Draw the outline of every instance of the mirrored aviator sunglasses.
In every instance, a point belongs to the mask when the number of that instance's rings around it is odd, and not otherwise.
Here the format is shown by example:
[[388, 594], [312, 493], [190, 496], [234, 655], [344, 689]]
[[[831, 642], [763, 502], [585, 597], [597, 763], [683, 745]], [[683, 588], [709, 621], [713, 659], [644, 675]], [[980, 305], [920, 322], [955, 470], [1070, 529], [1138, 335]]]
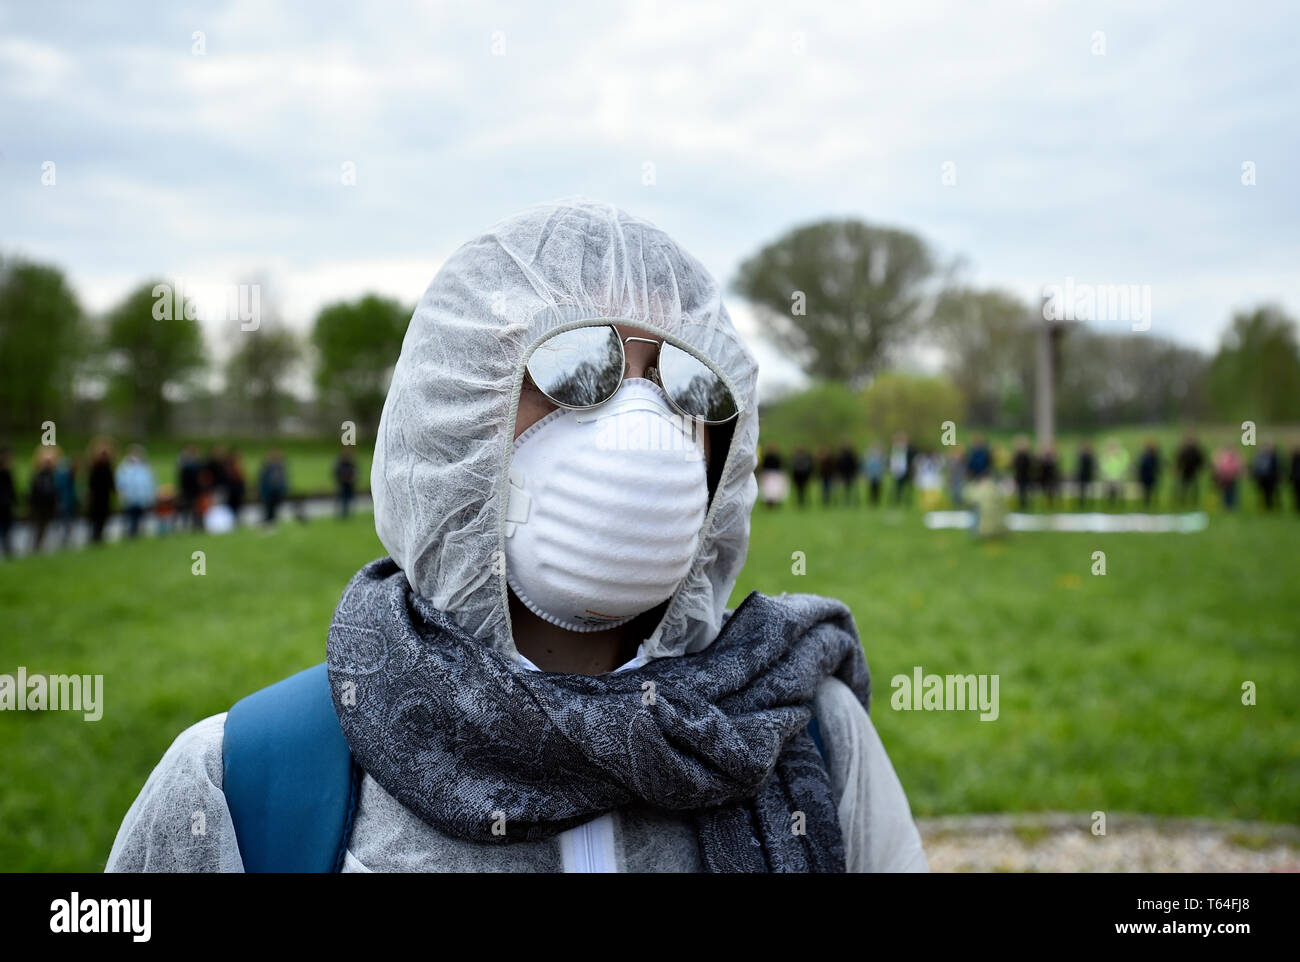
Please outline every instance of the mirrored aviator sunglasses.
[[[621, 385], [626, 367], [625, 340], [651, 340], [634, 336], [624, 338], [612, 325], [597, 325], [566, 330], [549, 336], [536, 346], [526, 366], [527, 372], [534, 385], [553, 403], [569, 409], [587, 409], [608, 401]], [[725, 423], [740, 415], [740, 406], [720, 372], [711, 365], [672, 344], [654, 341], [657, 346], [658, 362], [646, 375], [660, 386], [680, 414], [711, 424]]]

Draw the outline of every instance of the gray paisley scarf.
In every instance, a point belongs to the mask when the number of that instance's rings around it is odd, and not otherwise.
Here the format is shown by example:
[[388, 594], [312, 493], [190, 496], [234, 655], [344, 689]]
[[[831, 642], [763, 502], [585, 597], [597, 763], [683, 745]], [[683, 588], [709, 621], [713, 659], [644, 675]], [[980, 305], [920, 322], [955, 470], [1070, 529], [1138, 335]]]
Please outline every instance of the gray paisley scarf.
[[487, 842], [543, 839], [634, 802], [693, 816], [705, 865], [710, 871], [746, 872], [844, 871], [844, 847], [827, 769], [806, 730], [818, 682], [831, 674], [845, 681], [867, 708], [870, 694], [869, 673], [850, 612], [841, 602], [813, 595], [766, 596], [754, 591], [736, 608], [711, 646], [698, 653], [656, 660], [638, 668], [595, 676], [532, 671], [474, 639], [449, 617], [412, 592], [404, 574], [390, 558], [367, 564], [347, 586], [330, 627], [327, 650], [334, 704], [356, 762], [395, 798], [446, 835]]

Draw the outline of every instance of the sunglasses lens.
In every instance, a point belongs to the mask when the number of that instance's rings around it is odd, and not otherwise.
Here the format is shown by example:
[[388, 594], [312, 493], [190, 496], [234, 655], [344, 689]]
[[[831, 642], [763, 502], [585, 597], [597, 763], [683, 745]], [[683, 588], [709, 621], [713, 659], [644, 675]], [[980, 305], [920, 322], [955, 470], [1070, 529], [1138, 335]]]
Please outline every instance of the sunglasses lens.
[[613, 395], [621, 382], [624, 369], [624, 358], [618, 333], [608, 325], [573, 329], [550, 337], [536, 347], [527, 365], [527, 371], [535, 385], [553, 400], [572, 407], [586, 407], [601, 403]]
[[665, 343], [661, 347], [659, 363], [660, 376], [665, 390], [676, 404], [689, 415], [709, 421], [718, 422], [725, 421], [737, 415], [738, 404], [719, 374], [694, 356], [671, 344]]

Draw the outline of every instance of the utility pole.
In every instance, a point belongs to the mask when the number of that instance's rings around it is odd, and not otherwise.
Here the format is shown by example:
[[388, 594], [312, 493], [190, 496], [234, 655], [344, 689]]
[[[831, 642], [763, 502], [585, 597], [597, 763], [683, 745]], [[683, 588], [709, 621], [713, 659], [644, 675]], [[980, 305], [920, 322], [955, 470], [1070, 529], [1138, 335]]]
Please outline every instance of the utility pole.
[[1055, 423], [1055, 384], [1060, 355], [1060, 342], [1070, 322], [1048, 320], [1048, 296], [1043, 294], [1037, 329], [1036, 363], [1035, 422], [1036, 441], [1040, 451], [1055, 443], [1054, 433]]
[[1038, 447], [1042, 450], [1054, 443], [1054, 368], [1052, 353], [1052, 321], [1041, 320], [1037, 331], [1037, 345], [1035, 415], [1036, 438]]

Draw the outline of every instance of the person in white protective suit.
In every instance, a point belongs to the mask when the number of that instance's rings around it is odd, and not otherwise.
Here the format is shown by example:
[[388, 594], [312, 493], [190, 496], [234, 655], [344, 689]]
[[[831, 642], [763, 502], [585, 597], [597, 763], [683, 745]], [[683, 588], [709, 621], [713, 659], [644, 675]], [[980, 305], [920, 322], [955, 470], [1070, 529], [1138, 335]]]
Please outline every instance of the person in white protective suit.
[[[195, 724], [174, 740], [126, 815], [108, 859], [107, 871], [584, 871], [926, 871], [926, 861], [903, 789], [869, 716], [870, 675], [852, 614], [840, 601], [809, 594], [748, 595], [734, 609], [726, 607], [745, 560], [756, 486], [756, 365], [704, 267], [656, 226], [607, 204], [576, 200], [536, 205], [504, 220], [454, 251], [420, 300], [407, 331], [378, 428], [371, 478], [376, 530], [389, 556], [362, 568], [343, 592], [325, 643], [325, 664]], [[327, 826], [316, 839], [296, 837], [293, 825]]]

